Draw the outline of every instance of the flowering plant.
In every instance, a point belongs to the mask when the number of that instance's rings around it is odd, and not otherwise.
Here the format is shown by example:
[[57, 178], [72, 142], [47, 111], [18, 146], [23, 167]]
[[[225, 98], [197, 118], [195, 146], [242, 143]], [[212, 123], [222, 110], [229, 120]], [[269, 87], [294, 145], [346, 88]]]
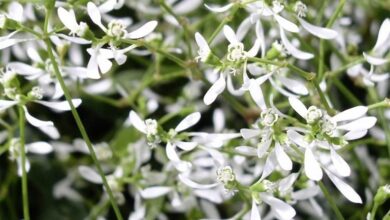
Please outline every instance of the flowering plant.
[[237, 0], [231, 1], [183, 0], [135, 1], [130, 0], [82, 1], [31, 0], [27, 1], [2, 1], [0, 5], [0, 219], [217, 219], [384, 219], [390, 219], [390, 212], [386, 209], [390, 196], [390, 73], [390, 5], [384, 1], [324, 1], [318, 5], [311, 2], [271, 0]]

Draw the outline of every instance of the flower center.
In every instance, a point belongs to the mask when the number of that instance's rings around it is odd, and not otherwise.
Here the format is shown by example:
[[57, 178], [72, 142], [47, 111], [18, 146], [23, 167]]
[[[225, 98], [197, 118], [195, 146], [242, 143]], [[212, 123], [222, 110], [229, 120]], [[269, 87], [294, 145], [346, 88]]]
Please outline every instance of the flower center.
[[244, 46], [242, 43], [239, 43], [235, 44], [230, 44], [228, 47], [228, 51], [227, 58], [229, 61], [234, 62], [245, 60], [247, 57], [247, 53], [248, 52], [244, 51]]
[[262, 112], [261, 115], [261, 124], [265, 126], [269, 127], [273, 126], [278, 119], [278, 115], [271, 109], [267, 109], [267, 110]]
[[156, 135], [157, 134], [157, 130], [158, 124], [157, 126], [157, 121], [153, 119], [147, 119], [146, 121], [145, 119], [146, 128], [146, 132], [147, 136], [149, 136]]
[[121, 22], [117, 20], [112, 20], [108, 25], [108, 35], [117, 38], [119, 38], [125, 35], [127, 32], [125, 28], [126, 28]]
[[321, 110], [318, 108], [314, 106], [310, 106], [307, 112], [306, 119], [307, 123], [312, 124], [318, 121], [322, 116], [323, 115]]
[[222, 183], [222, 184], [226, 185], [235, 180], [235, 176], [231, 167], [229, 166], [224, 166], [226, 167], [219, 168], [217, 171], [217, 181]]
[[29, 96], [30, 96], [35, 99], [39, 99], [38, 100], [43, 98], [43, 89], [41, 87], [35, 86], [35, 88], [34, 86], [30, 92], [29, 91]]
[[332, 135], [334, 130], [335, 130], [337, 125], [331, 120], [329, 116], [325, 116], [321, 124], [322, 131], [326, 133], [326, 134], [331, 136]]

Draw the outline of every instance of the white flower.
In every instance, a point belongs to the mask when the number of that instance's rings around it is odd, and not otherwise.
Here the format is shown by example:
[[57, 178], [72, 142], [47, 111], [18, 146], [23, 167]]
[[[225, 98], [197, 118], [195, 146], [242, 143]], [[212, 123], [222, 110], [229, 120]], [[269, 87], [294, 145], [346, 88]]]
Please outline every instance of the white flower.
[[200, 59], [201, 62], [206, 62], [209, 57], [211, 53], [211, 50], [207, 42], [204, 38], [200, 33], [196, 32], [195, 35], [195, 39], [197, 44], [199, 48], [198, 52], [198, 56], [195, 58], [198, 63]]
[[64, 25], [64, 26], [70, 30], [70, 35], [76, 35], [80, 37], [83, 37], [88, 28], [87, 24], [83, 22], [78, 23], [73, 9], [71, 9], [68, 11], [61, 7], [59, 7], [57, 11], [58, 16], [60, 20]]
[[126, 48], [118, 50], [114, 48], [109, 49], [103, 48], [102, 49], [100, 44], [94, 48], [88, 48], [87, 51], [91, 56], [89, 61], [87, 65], [87, 74], [88, 78], [94, 79], [98, 79], [102, 76], [100, 75], [106, 73], [111, 70], [112, 64], [111, 59], [115, 59], [116, 62], [120, 65], [124, 64], [126, 62], [127, 58], [128, 57], [124, 54], [132, 50], [138, 46], [134, 45], [131, 45]]
[[378, 37], [375, 45], [373, 49], [372, 48], [372, 53], [375, 55], [370, 55], [364, 52], [363, 51], [363, 55], [367, 62], [374, 66], [377, 66], [382, 65], [390, 61], [390, 59], [386, 58], [382, 58], [379, 56], [383, 56], [384, 53], [389, 49], [390, 45], [389, 41], [390, 37], [390, 19], [388, 18], [383, 21], [383, 22], [379, 30]]
[[[319, 159], [314, 153], [322, 154], [322, 151], [317, 152], [316, 150], [319, 145], [324, 144], [316, 141], [309, 143], [305, 140], [303, 136], [292, 130], [288, 130], [288, 135], [289, 139], [300, 147], [305, 148], [304, 159], [304, 171], [307, 177], [312, 180], [317, 181], [321, 180], [323, 176], [323, 169], [329, 178], [335, 185], [338, 190], [350, 201], [356, 203], [361, 203], [362, 201], [359, 195], [349, 185], [344, 182], [330, 171], [331, 166], [322, 164]], [[329, 146], [330, 150], [330, 158], [332, 163], [335, 167], [337, 174], [345, 177], [350, 175], [350, 170], [349, 166], [340, 155], [339, 156], [332, 146]]]
[[[9, 152], [9, 159], [17, 162], [18, 169], [17, 170], [18, 176], [22, 176], [22, 163], [21, 154], [20, 149], [21, 151], [20, 140], [17, 138], [13, 138], [10, 143]], [[25, 152], [26, 154], [30, 152], [31, 153], [38, 154], [42, 155], [51, 153], [53, 150], [53, 146], [46, 142], [41, 141], [39, 142], [35, 142], [26, 144], [25, 147]], [[26, 172], [29, 172], [30, 168], [30, 163], [27, 157], [26, 158], [26, 162], [25, 164]]]
[[[212, 104], [218, 96], [224, 91], [227, 85], [229, 91], [233, 94], [242, 95], [244, 91], [250, 91], [252, 96], [255, 101], [259, 105], [263, 107], [263, 101], [261, 100], [262, 96], [259, 96], [260, 91], [259, 85], [261, 82], [261, 80], [253, 80], [248, 78], [246, 71], [246, 64], [247, 58], [256, 56], [256, 55], [260, 49], [261, 43], [260, 39], [256, 39], [254, 44], [252, 48], [248, 51], [244, 51], [243, 45], [238, 39], [237, 35], [236, 35], [231, 27], [226, 24], [223, 29], [223, 32], [226, 38], [230, 43], [228, 47], [227, 59], [229, 67], [221, 72], [219, 77], [210, 88], [205, 95], [203, 99], [204, 103], [208, 105]], [[235, 76], [238, 72], [242, 72], [243, 78], [244, 83], [239, 90], [234, 90], [232, 79], [232, 75]], [[218, 68], [214, 70], [214, 74], [222, 70]], [[237, 69], [237, 65], [238, 66], [243, 69]], [[226, 84], [226, 80], [228, 81]]]
[[287, 51], [293, 56], [298, 59], [305, 60], [311, 59], [315, 56], [313, 54], [306, 52], [300, 50], [295, 47], [289, 40], [286, 36], [286, 35], [282, 27], [280, 27], [280, 34], [282, 42]]
[[306, 17], [307, 10], [307, 6], [303, 3], [301, 1], [297, 1], [294, 6], [294, 11], [297, 13], [298, 17]]
[[158, 125], [156, 120], [152, 119], [146, 119], [145, 121], [140, 118], [136, 112], [132, 111], [131, 111], [129, 115], [129, 119], [132, 125], [139, 131], [147, 135], [148, 144], [152, 146], [153, 147], [160, 142], [160, 138], [158, 132]]
[[93, 3], [92, 2], [88, 2], [87, 7], [88, 14], [93, 22], [94, 23], [98, 26], [109, 36], [126, 39], [125, 38], [133, 39], [137, 39], [142, 38], [151, 33], [157, 26], [158, 22], [156, 21], [150, 21], [146, 23], [137, 29], [129, 33], [127, 33], [125, 24], [119, 20], [116, 21], [114, 20], [109, 23], [108, 28], [107, 28], [102, 24], [100, 11], [98, 7]]
[[226, 167], [222, 167], [217, 170], [217, 181], [225, 185], [230, 183], [234, 181], [235, 181], [235, 176], [231, 167], [229, 166], [224, 166]]
[[260, 201], [255, 201], [258, 199], [252, 198], [251, 220], [259, 220], [261, 219], [257, 205], [259, 203], [262, 201], [270, 206], [272, 211], [278, 219], [287, 220], [289, 220], [293, 218], [296, 214], [296, 212], [294, 208], [290, 205], [279, 199], [275, 198], [272, 194], [263, 192], [264, 193], [259, 193], [259, 197], [258, 195]]
[[[59, 134], [52, 121], [43, 121], [34, 117], [30, 114], [25, 106], [23, 106], [23, 110], [24, 110], [27, 122], [33, 126], [36, 127], [53, 139], [55, 139], [59, 138]], [[49, 108], [54, 111], [59, 112], [69, 111], [71, 110], [69, 105], [67, 101], [49, 101], [37, 100], [33, 100], [31, 101]], [[18, 96], [17, 95], [16, 100], [0, 100], [0, 110], [4, 110], [18, 104], [20, 100], [17, 100]], [[81, 104], [81, 100], [79, 99], [72, 99], [72, 103], [76, 108]]]
[[15, 31], [5, 36], [1, 36], [0, 39], [0, 50], [7, 48], [22, 42], [30, 41], [35, 40], [32, 36], [28, 35], [24, 35], [21, 37], [17, 37], [13, 38], [18, 32], [19, 31]]
[[351, 108], [339, 113], [332, 117], [329, 116], [323, 111], [314, 106], [310, 106], [308, 110], [303, 103], [298, 99], [293, 97], [289, 97], [289, 102], [295, 111], [302, 117], [306, 119], [307, 123], [312, 124], [318, 122], [322, 125], [322, 131], [332, 136], [337, 135], [336, 131], [349, 131], [344, 136], [346, 140], [352, 140], [360, 138], [366, 134], [368, 129], [372, 128], [375, 124], [377, 120], [376, 117], [370, 116], [365, 116], [368, 110], [368, 108], [364, 106], [358, 106]]

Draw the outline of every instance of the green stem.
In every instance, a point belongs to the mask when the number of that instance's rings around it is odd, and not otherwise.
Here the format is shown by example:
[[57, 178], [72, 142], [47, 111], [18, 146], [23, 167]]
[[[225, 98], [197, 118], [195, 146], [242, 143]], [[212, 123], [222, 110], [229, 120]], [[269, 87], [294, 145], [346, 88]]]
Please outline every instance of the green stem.
[[386, 143], [383, 141], [379, 141], [373, 138], [366, 138], [368, 139], [363, 139], [354, 141], [350, 143], [346, 146], [337, 151], [340, 153], [347, 152], [349, 152], [350, 151], [357, 146], [371, 144], [371, 145], [382, 146], [386, 146]]
[[230, 15], [229, 15], [224, 18], [216, 29], [208, 39], [207, 41], [210, 45], [212, 42], [226, 24], [233, 18], [235, 14], [238, 10], [240, 7], [240, 5], [239, 4], [235, 4], [231, 10]]
[[[390, 155], [390, 126], [385, 116], [383, 108], [377, 108], [378, 118], [384, 130], [388, 151], [389, 157]], [[379, 102], [379, 98], [375, 88], [371, 87], [368, 90], [369, 94], [371, 98], [374, 102]], [[387, 100], [386, 98], [385, 102]]]
[[45, 43], [47, 47], [47, 51], [55, 73], [57, 79], [64, 93], [66, 99], [71, 109], [71, 112], [76, 122], [78, 128], [83, 138], [87, 145], [89, 151], [94, 163], [95, 164], [99, 174], [103, 180], [103, 184], [106, 190], [117, 219], [122, 220], [123, 218], [120, 212], [117, 204], [114, 197], [111, 189], [107, 181], [101, 166], [96, 156], [94, 149], [79, 115], [73, 104], [71, 95], [67, 87], [61, 74], [56, 60], [54, 56], [52, 46], [49, 37], [47, 36], [48, 32], [47, 31], [48, 21], [52, 11], [48, 10], [45, 18], [44, 35]]
[[251, 57], [252, 58], [248, 58], [248, 61], [256, 62], [262, 64], [268, 64], [277, 66], [282, 67], [286, 67], [290, 69], [292, 71], [297, 73], [307, 80], [312, 80], [315, 78], [315, 74], [310, 72], [305, 71], [294, 65], [286, 62], [281, 62], [264, 59], [263, 58]]
[[332, 15], [326, 26], [327, 28], [331, 28], [339, 15], [342, 11], [345, 4], [346, 0], [340, 0], [340, 1], [336, 9]]
[[167, 12], [174, 17], [177, 21], [182, 27], [184, 31], [184, 36], [186, 39], [186, 43], [188, 50], [188, 54], [191, 58], [192, 54], [192, 50], [191, 41], [192, 34], [188, 27], [187, 22], [183, 17], [181, 17], [174, 12], [170, 6], [166, 4], [165, 0], [160, 0], [159, 2], [161, 7]]
[[339, 90], [353, 105], [360, 105], [362, 104], [360, 100], [342, 83], [341, 83], [339, 79], [333, 79], [332, 81]]
[[18, 106], [19, 114], [19, 128], [20, 136], [19, 140], [21, 156], [22, 176], [22, 193], [23, 207], [23, 211], [24, 219], [26, 220], [30, 220], [29, 210], [28, 191], [28, 182], [26, 168], [26, 160], [25, 139], [25, 129], [24, 131], [25, 125], [25, 114], [22, 106]]
[[331, 114], [331, 115], [335, 113], [334, 109], [331, 108], [330, 105], [319, 85], [314, 79], [313, 81], [311, 81], [313, 86], [314, 86], [317, 91], [318, 94], [320, 98], [321, 102], [324, 106], [328, 113]]
[[[324, 61], [325, 51], [325, 43], [324, 39], [322, 39], [320, 40], [319, 53], [319, 58], [318, 75], [317, 79], [320, 83], [322, 81], [324, 73], [325, 65]], [[340, 0], [339, 4], [338, 4], [336, 9], [329, 20], [326, 26], [327, 28], [331, 28], [341, 12], [344, 6], [346, 0]]]
[[368, 107], [368, 110], [372, 110], [378, 108], [390, 108], [390, 100], [386, 98], [385, 100], [372, 104], [366, 107]]
[[349, 62], [343, 66], [333, 71], [325, 73], [325, 75], [330, 77], [333, 78], [337, 77], [339, 74], [343, 73], [348, 69], [352, 67], [365, 61], [365, 59], [361, 57], [356, 59], [351, 62]]
[[375, 201], [374, 204], [372, 211], [371, 210], [370, 220], [375, 220], [376, 213], [379, 206], [378, 205]]
[[342, 215], [335, 202], [326, 188], [322, 181], [318, 181], [318, 185], [319, 185], [324, 195], [331, 207], [335, 213], [338, 220], [344, 220], [344, 217]]
[[165, 51], [160, 48], [155, 47], [143, 40], [142, 40], [123, 39], [122, 38], [121, 42], [129, 44], [133, 44], [139, 46], [143, 46], [150, 50], [150, 51], [159, 53], [159, 54], [163, 55], [170, 60], [174, 62], [180, 66], [186, 69], [188, 68], [188, 66], [185, 61], [184, 61], [176, 56], [169, 53]]

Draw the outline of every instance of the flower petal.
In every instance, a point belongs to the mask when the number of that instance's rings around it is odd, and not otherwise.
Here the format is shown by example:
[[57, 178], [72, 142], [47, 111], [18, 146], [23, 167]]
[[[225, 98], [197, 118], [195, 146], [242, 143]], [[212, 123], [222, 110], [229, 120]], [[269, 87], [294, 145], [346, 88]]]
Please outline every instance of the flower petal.
[[179, 174], [178, 177], [181, 182], [190, 187], [196, 189], [208, 189], [216, 187], [218, 184], [219, 183], [207, 184], [200, 184], [195, 182], [189, 178], [185, 175], [183, 174]]
[[260, 87], [256, 82], [255, 80], [251, 79], [251, 82], [249, 88], [249, 92], [252, 98], [259, 108], [263, 110], [267, 109], [263, 94], [263, 93]]
[[214, 131], [217, 132], [221, 132], [225, 127], [225, 115], [222, 109], [218, 108], [219, 109], [215, 109], [213, 113], [213, 119]]
[[72, 9], [68, 11], [61, 7], [59, 7], [57, 11], [58, 16], [63, 25], [74, 33], [77, 32], [78, 25], [74, 11]]
[[305, 105], [298, 99], [294, 97], [289, 97], [289, 102], [292, 107], [301, 117], [305, 119], [307, 114], [307, 109]]
[[146, 134], [146, 127], [145, 123], [139, 116], [136, 112], [132, 111], [131, 111], [129, 115], [129, 118], [132, 125], [139, 131]]
[[109, 72], [112, 66], [112, 62], [107, 58], [103, 55], [102, 54], [98, 54], [96, 58], [98, 67], [102, 74], [104, 74], [108, 72], [108, 70]]
[[128, 33], [126, 37], [132, 39], [137, 39], [142, 38], [146, 36], [154, 31], [158, 24], [158, 22], [156, 21], [149, 21], [137, 29], [129, 33]]
[[26, 120], [32, 125], [36, 127], [41, 127], [52, 126], [54, 125], [52, 121], [43, 121], [34, 117], [31, 115], [29, 113], [26, 107], [24, 105], [23, 108], [25, 112]]
[[4, 49], [19, 43], [31, 40], [34, 40], [32, 39], [4, 39], [6, 40], [1, 40], [0, 43], [0, 50]]
[[64, 39], [69, 41], [70, 42], [83, 45], [87, 44], [91, 44], [91, 41], [83, 39], [84, 38], [70, 36], [63, 34], [60, 33], [56, 35]]
[[15, 105], [19, 102], [16, 101], [4, 100], [0, 100], [0, 111], [2, 111]]
[[287, 155], [283, 149], [280, 145], [279, 143], [275, 143], [275, 150], [276, 158], [280, 166], [283, 170], [290, 171], [292, 168], [292, 162], [288, 155]]
[[176, 146], [175, 144], [171, 144], [169, 141], [166, 146], [166, 155], [170, 161], [174, 162], [178, 162], [181, 161], [176, 151]]
[[88, 52], [91, 56], [88, 62], [87, 67], [87, 77], [93, 79], [99, 79], [101, 76], [99, 72], [99, 70], [97, 60], [97, 53], [98, 49], [96, 48], [91, 48], [87, 49]]
[[330, 172], [326, 170], [325, 171], [330, 179], [334, 184], [339, 191], [350, 201], [354, 203], [358, 203], [360, 204], [362, 203], [362, 199], [361, 198], [356, 192], [353, 188], [344, 182], [339, 178]]
[[100, 27], [105, 33], [107, 30], [104, 26], [101, 21], [101, 15], [99, 10], [97, 6], [92, 2], [88, 2], [87, 6], [87, 10], [88, 14], [93, 22], [94, 23]]
[[299, 29], [297, 25], [286, 19], [276, 14], [274, 16], [276, 20], [282, 29], [286, 30], [290, 32], [298, 33], [299, 31]]
[[282, 76], [278, 76], [279, 81], [287, 88], [291, 91], [295, 93], [295, 94], [302, 95], [308, 95], [309, 93], [308, 89], [307, 89], [302, 81], [294, 79], [288, 78]]
[[330, 150], [330, 154], [331, 160], [336, 169], [336, 171], [340, 176], [345, 177], [349, 176], [351, 172], [351, 170], [347, 162], [332, 148]]
[[294, 130], [289, 129], [287, 132], [287, 135], [290, 140], [299, 146], [305, 148], [309, 147], [308, 146], [307, 142], [305, 141], [303, 136]]
[[261, 131], [257, 129], [244, 129], [246, 128], [242, 129], [241, 128], [240, 132], [243, 138], [245, 139], [249, 139], [257, 136], [261, 134]]
[[172, 8], [172, 9], [175, 13], [179, 15], [183, 15], [191, 12], [198, 8], [203, 2], [203, 0], [184, 0], [176, 3]]
[[306, 52], [302, 51], [298, 49], [294, 46], [292, 44], [288, 39], [285, 34], [282, 28], [280, 28], [280, 33], [282, 42], [288, 52], [294, 57], [298, 59], [305, 60], [311, 59], [315, 56], [313, 54]]
[[198, 112], [194, 112], [187, 116], [179, 123], [175, 129], [176, 132], [180, 132], [189, 128], [190, 127], [191, 127], [197, 123], [198, 123], [201, 117], [201, 114]]
[[225, 78], [223, 74], [221, 74], [219, 79], [214, 83], [206, 93], [203, 99], [204, 103], [207, 105], [209, 105], [213, 103], [219, 94], [221, 94], [224, 90], [226, 86], [226, 83]]
[[175, 144], [176, 146], [185, 151], [190, 151], [194, 149], [198, 144], [197, 142], [190, 142], [176, 141]]
[[79, 172], [82, 177], [90, 182], [98, 184], [102, 184], [103, 182], [101, 176], [93, 169], [87, 166], [79, 166], [78, 169]]
[[332, 117], [332, 120], [335, 122], [351, 120], [364, 116], [367, 113], [368, 109], [366, 106], [357, 106], [352, 108], [351, 108], [339, 113]]
[[195, 39], [197, 44], [200, 49], [206, 51], [210, 51], [210, 48], [206, 40], [200, 33], [196, 32], [195, 35]]
[[224, 25], [223, 30], [223, 32], [226, 38], [231, 44], [235, 44], [239, 43], [239, 42], [235, 33], [231, 27], [227, 25]]
[[271, 145], [272, 141], [272, 138], [267, 138], [264, 142], [264, 138], [263, 140], [259, 145], [258, 143], [257, 150], [257, 155], [259, 158], [263, 158], [266, 154], [268, 150]]
[[363, 55], [367, 62], [373, 65], [377, 66], [382, 65], [390, 61], [389, 59], [380, 58], [369, 55], [367, 53], [363, 52]]
[[[38, 101], [33, 101], [35, 102], [50, 108], [53, 110], [58, 112], [69, 111], [71, 110], [71, 108], [68, 102], [69, 101], [46, 101], [36, 100]], [[82, 100], [80, 99], [72, 99], [73, 106], [76, 108], [82, 103]]]
[[309, 146], [307, 147], [305, 151], [304, 160], [304, 167], [305, 173], [308, 178], [312, 180], [318, 181], [322, 179], [323, 173], [321, 168], [318, 162], [315, 158], [313, 153]]
[[59, 139], [60, 137], [60, 135], [58, 130], [54, 125], [52, 126], [45, 126], [37, 127], [39, 130], [48, 136], [53, 139]]
[[377, 40], [375, 45], [373, 49], [373, 51], [375, 51], [381, 48], [387, 41], [387, 44], [390, 36], [390, 19], [388, 18], [383, 21], [379, 30]]
[[241, 23], [237, 29], [236, 34], [238, 41], [242, 41], [252, 26], [253, 25], [251, 21], [251, 18], [249, 17], [245, 19], [241, 22]]
[[296, 214], [296, 212], [294, 208], [290, 205], [281, 200], [269, 195], [268, 193], [260, 193], [260, 196], [262, 200], [263, 201], [271, 206], [271, 207], [275, 212], [277, 216], [278, 217], [283, 220], [289, 220], [293, 218]]
[[261, 220], [260, 214], [255, 200], [253, 199], [252, 198], [252, 202], [251, 215], [250, 220]]
[[249, 156], [253, 156], [257, 155], [256, 150], [255, 148], [248, 146], [237, 146], [236, 148], [235, 146], [235, 151], [241, 154], [244, 154]]
[[262, 180], [269, 176], [275, 169], [276, 165], [275, 151], [272, 151], [267, 158], [263, 168], [262, 174], [260, 180]]
[[41, 141], [40, 142], [36, 142], [28, 144], [26, 144], [26, 147], [27, 151], [32, 153], [39, 154], [47, 154], [53, 151], [53, 147], [49, 143]]
[[344, 136], [344, 139], [348, 141], [350, 140], [354, 140], [364, 137], [368, 132], [368, 130], [359, 130], [357, 131], [351, 131], [347, 132]]
[[333, 39], [337, 37], [338, 33], [335, 31], [331, 29], [327, 28], [325, 28], [313, 25], [307, 22], [303, 19], [298, 17], [298, 19], [300, 22], [303, 28], [305, 28], [307, 31], [316, 36], [323, 39]]
[[278, 190], [282, 193], [289, 192], [292, 188], [298, 177], [298, 173], [293, 173], [289, 175], [281, 180], [280, 181], [278, 185], [279, 185]]
[[292, 191], [291, 197], [296, 200], [306, 200], [310, 198], [312, 198], [319, 194], [320, 190], [320, 188], [316, 185], [303, 189], [293, 192]]
[[206, 4], [204, 4], [207, 9], [213, 12], [219, 13], [227, 11], [235, 4], [232, 3], [230, 3], [226, 5], [221, 7], [219, 6], [210, 6]]
[[140, 192], [141, 197], [145, 199], [152, 199], [160, 197], [165, 195], [171, 191], [172, 191], [172, 189], [171, 187], [161, 186], [156, 186], [152, 187], [149, 187], [142, 190]]
[[18, 62], [12, 62], [7, 64], [7, 67], [10, 68], [18, 74], [21, 75], [31, 76], [32, 75], [40, 75], [44, 73], [44, 71], [43, 70], [32, 66], [24, 63]]
[[377, 118], [372, 116], [367, 116], [369, 117], [363, 117], [346, 124], [336, 127], [339, 129], [351, 131], [366, 130], [372, 127], [376, 124], [377, 120]]

